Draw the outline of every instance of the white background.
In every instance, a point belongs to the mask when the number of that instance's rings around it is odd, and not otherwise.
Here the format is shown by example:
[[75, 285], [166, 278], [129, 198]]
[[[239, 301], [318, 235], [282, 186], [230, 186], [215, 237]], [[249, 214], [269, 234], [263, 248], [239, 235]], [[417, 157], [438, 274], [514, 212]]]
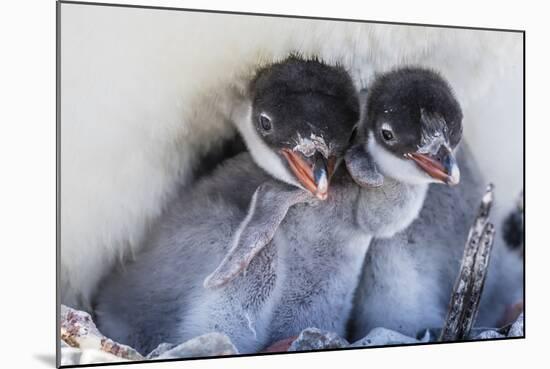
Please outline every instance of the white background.
[[[2, 173], [0, 246], [2, 251], [2, 308], [0, 312], [3, 367], [54, 367], [55, 340], [55, 1], [5, 1], [1, 6], [0, 111], [0, 156]], [[547, 184], [548, 104], [545, 98], [548, 80], [548, 28], [543, 9], [529, 8], [526, 2], [484, 4], [479, 1], [464, 1], [449, 3], [438, 1], [386, 1], [374, 3], [341, 0], [329, 3], [279, 0], [267, 3], [239, 0], [232, 0], [230, 6], [223, 1], [134, 1], [126, 2], [180, 7], [409, 22], [523, 29], [527, 29], [527, 87], [526, 168], [528, 175], [526, 191], [527, 227], [527, 339], [515, 341], [437, 345], [418, 347], [347, 351], [312, 354], [285, 355], [154, 364], [158, 367], [214, 368], [221, 366], [232, 368], [250, 368], [260, 365], [267, 368], [292, 367], [307, 365], [322, 367], [340, 366], [361, 367], [406, 365], [416, 367], [456, 367], [490, 365], [494, 367], [519, 367], [544, 355], [549, 310], [546, 266], [550, 259], [545, 234], [548, 216], [543, 211], [548, 205]]]

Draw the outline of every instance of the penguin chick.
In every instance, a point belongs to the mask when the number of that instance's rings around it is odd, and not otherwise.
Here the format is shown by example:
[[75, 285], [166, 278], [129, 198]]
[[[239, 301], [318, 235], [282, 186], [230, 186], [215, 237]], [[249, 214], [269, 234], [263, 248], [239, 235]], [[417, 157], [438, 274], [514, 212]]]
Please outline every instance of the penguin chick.
[[368, 150], [378, 164], [383, 175], [388, 174], [398, 180], [410, 183], [423, 183], [430, 182], [454, 185], [460, 181], [460, 172], [452, 151], [456, 148], [462, 136], [462, 112], [460, 106], [447, 82], [435, 72], [427, 69], [410, 67], [406, 67], [385, 74], [376, 79], [369, 89], [367, 101]]
[[[426, 328], [439, 328], [443, 326], [453, 286], [457, 276], [470, 226], [476, 214], [480, 199], [484, 192], [486, 185], [472, 155], [463, 143], [456, 154], [461, 164], [460, 184], [455, 187], [431, 186], [419, 216], [409, 227], [390, 238], [373, 240], [366, 258], [360, 283], [356, 293], [354, 310], [350, 323], [352, 341], [363, 337], [376, 327], [392, 329], [411, 336]], [[416, 180], [420, 175], [411, 168], [407, 168], [400, 162], [383, 159], [387, 151], [394, 151], [403, 145], [391, 142], [395, 132], [401, 128], [398, 123], [411, 118], [414, 112], [401, 107], [402, 102], [412, 96], [424, 107], [439, 107], [438, 111], [421, 110], [417, 116], [443, 117], [449, 124], [439, 137], [424, 130], [402, 133], [424, 137], [432, 137], [431, 143], [446, 137], [448, 144], [443, 144], [435, 158], [444, 150], [455, 148], [460, 136], [460, 110], [448, 88], [428, 75], [417, 74], [406, 77], [399, 73], [386, 75], [387, 86], [393, 86], [391, 91], [386, 91], [384, 85], [376, 84], [371, 90], [368, 102], [377, 113], [371, 112], [370, 120], [379, 130], [381, 140], [385, 150], [376, 145], [371, 145], [372, 154], [388, 165], [383, 170], [402, 168], [400, 178]], [[483, 326], [494, 327], [507, 304], [517, 302], [521, 295], [521, 267], [518, 259], [504, 248], [500, 239], [496, 237], [480, 307], [477, 324]], [[450, 169], [450, 178], [446, 178], [434, 170], [424, 171], [435, 179], [440, 178], [443, 182], [454, 183], [453, 177], [458, 178], [458, 171]], [[435, 152], [428, 141], [420, 146], [419, 151]], [[439, 158], [438, 162], [444, 167], [452, 163], [453, 158]], [[407, 88], [407, 78], [417, 78], [414, 89]], [[414, 160], [418, 168], [422, 168], [425, 163]], [[427, 123], [426, 130], [431, 129], [432, 125]]]
[[[374, 239], [367, 255], [360, 283], [356, 293], [354, 312], [350, 321], [352, 339], [360, 339], [377, 327], [384, 327], [412, 336], [428, 328], [440, 328], [444, 323], [452, 290], [458, 274], [468, 234], [486, 186], [485, 182], [467, 145], [463, 143], [457, 153], [457, 158], [461, 164], [461, 182], [457, 187], [431, 186], [419, 216], [407, 229], [388, 239]], [[522, 299], [522, 267], [520, 257], [506, 246], [501, 237], [495, 237], [488, 273], [480, 303], [480, 310], [475, 325], [483, 327], [496, 327], [506, 308]]]
[[349, 75], [340, 67], [294, 56], [260, 69], [249, 84], [244, 101], [238, 103], [233, 115], [250, 152], [238, 155], [222, 164], [209, 175], [199, 180], [191, 190], [183, 189], [149, 233], [142, 252], [121, 270], [114, 272], [104, 280], [95, 300], [95, 313], [99, 329], [107, 336], [136, 348], [145, 354], [163, 342], [179, 343], [199, 335], [214, 331], [224, 332], [230, 336], [241, 353], [255, 352], [265, 344], [267, 330], [260, 325], [269, 321], [269, 313], [275, 297], [272, 292], [277, 279], [271, 260], [276, 256], [273, 248], [255, 258], [269, 268], [259, 271], [252, 264], [247, 272], [262, 274], [255, 278], [243, 278], [224, 291], [213, 291], [203, 287], [204, 278], [214, 270], [227, 252], [240, 221], [245, 218], [254, 193], [262, 183], [270, 182], [298, 195], [323, 199], [327, 196], [330, 178], [349, 145], [350, 136], [359, 119], [359, 106], [355, 89]]
[[[345, 334], [345, 326], [351, 307], [353, 291], [358, 283], [363, 260], [372, 236], [388, 237], [403, 229], [415, 219], [422, 205], [428, 184], [432, 182], [457, 184], [459, 171], [453, 153], [461, 137], [461, 114], [459, 106], [443, 79], [433, 72], [417, 68], [408, 68], [393, 72], [405, 80], [403, 88], [410, 90], [405, 100], [393, 95], [389, 102], [399, 107], [396, 112], [407, 112], [400, 119], [374, 114], [380, 106], [378, 101], [372, 100], [367, 106], [367, 120], [356, 144], [346, 153], [346, 164], [349, 175], [343, 169], [336, 174], [327, 201], [303, 204], [295, 193], [272, 187], [258, 189], [248, 214], [235, 236], [232, 249], [218, 267], [206, 280], [206, 287], [234, 288], [234, 270], [242, 270], [244, 265], [251, 265], [246, 272], [247, 278], [276, 279], [273, 296], [279, 296], [274, 305], [269, 328], [269, 343], [300, 333], [301, 329], [313, 326]], [[255, 260], [248, 259], [251, 248], [259, 255], [262, 248], [277, 254], [275, 260]], [[383, 75], [373, 84], [379, 92], [394, 88], [388, 75]], [[436, 94], [439, 88], [448, 93], [448, 99], [434, 104], [425, 94]], [[413, 87], [426, 80], [433, 84], [421, 95]], [[274, 276], [268, 273], [257, 278], [254, 272], [273, 269]], [[393, 133], [391, 137], [383, 132], [389, 130]]]

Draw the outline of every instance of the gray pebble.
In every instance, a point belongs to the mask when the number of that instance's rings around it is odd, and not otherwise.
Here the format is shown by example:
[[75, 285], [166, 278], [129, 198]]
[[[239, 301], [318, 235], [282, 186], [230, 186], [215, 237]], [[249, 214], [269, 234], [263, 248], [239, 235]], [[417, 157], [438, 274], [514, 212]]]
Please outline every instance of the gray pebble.
[[507, 337], [523, 337], [524, 335], [524, 315], [525, 314], [521, 313], [517, 320], [513, 323], [508, 332]]
[[389, 329], [379, 327], [371, 330], [366, 336], [359, 340], [355, 342], [350, 346], [355, 347], [360, 347], [377, 346], [386, 345], [409, 344], [428, 342], [430, 341], [430, 335], [429, 331], [426, 332], [421, 340], [417, 340], [416, 338], [410, 337]]
[[336, 333], [324, 331], [316, 328], [307, 328], [302, 331], [298, 337], [291, 345], [287, 351], [303, 351], [329, 349], [341, 348], [349, 346], [349, 342], [343, 338], [339, 337]]
[[161, 343], [153, 350], [146, 356], [146, 359], [152, 359], [157, 357], [169, 350], [170, 350], [176, 346], [174, 344], [166, 343]]

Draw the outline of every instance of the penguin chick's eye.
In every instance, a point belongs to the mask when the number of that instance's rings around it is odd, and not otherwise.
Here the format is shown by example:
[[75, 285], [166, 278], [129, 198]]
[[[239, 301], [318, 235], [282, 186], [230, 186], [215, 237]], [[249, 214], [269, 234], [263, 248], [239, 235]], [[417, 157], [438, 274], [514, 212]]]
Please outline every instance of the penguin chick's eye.
[[272, 127], [271, 119], [265, 114], [263, 112], [259, 117], [259, 122], [262, 129], [267, 132], [270, 131], [271, 131]]
[[382, 129], [382, 138], [383, 136], [384, 140], [389, 141], [393, 140], [394, 136], [392, 132], [391, 131], [386, 129]]

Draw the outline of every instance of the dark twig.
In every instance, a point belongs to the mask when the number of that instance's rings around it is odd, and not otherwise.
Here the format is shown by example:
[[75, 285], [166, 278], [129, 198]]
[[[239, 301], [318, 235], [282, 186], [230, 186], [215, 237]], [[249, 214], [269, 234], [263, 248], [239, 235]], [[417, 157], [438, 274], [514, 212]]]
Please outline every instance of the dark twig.
[[482, 292], [488, 269], [488, 265], [489, 261], [495, 233], [494, 227], [491, 223], [487, 223], [482, 234], [478, 252], [477, 253], [472, 277], [473, 277], [470, 295], [465, 306], [464, 316], [462, 320], [462, 325], [459, 331], [463, 333], [459, 339], [463, 339], [467, 337], [476, 319]]
[[493, 187], [490, 183], [481, 202], [477, 216], [469, 232], [458, 277], [454, 286], [445, 323], [440, 336], [439, 341], [453, 341], [466, 339], [475, 321], [487, 272], [490, 254], [495, 234], [494, 226], [488, 220], [493, 200]]

